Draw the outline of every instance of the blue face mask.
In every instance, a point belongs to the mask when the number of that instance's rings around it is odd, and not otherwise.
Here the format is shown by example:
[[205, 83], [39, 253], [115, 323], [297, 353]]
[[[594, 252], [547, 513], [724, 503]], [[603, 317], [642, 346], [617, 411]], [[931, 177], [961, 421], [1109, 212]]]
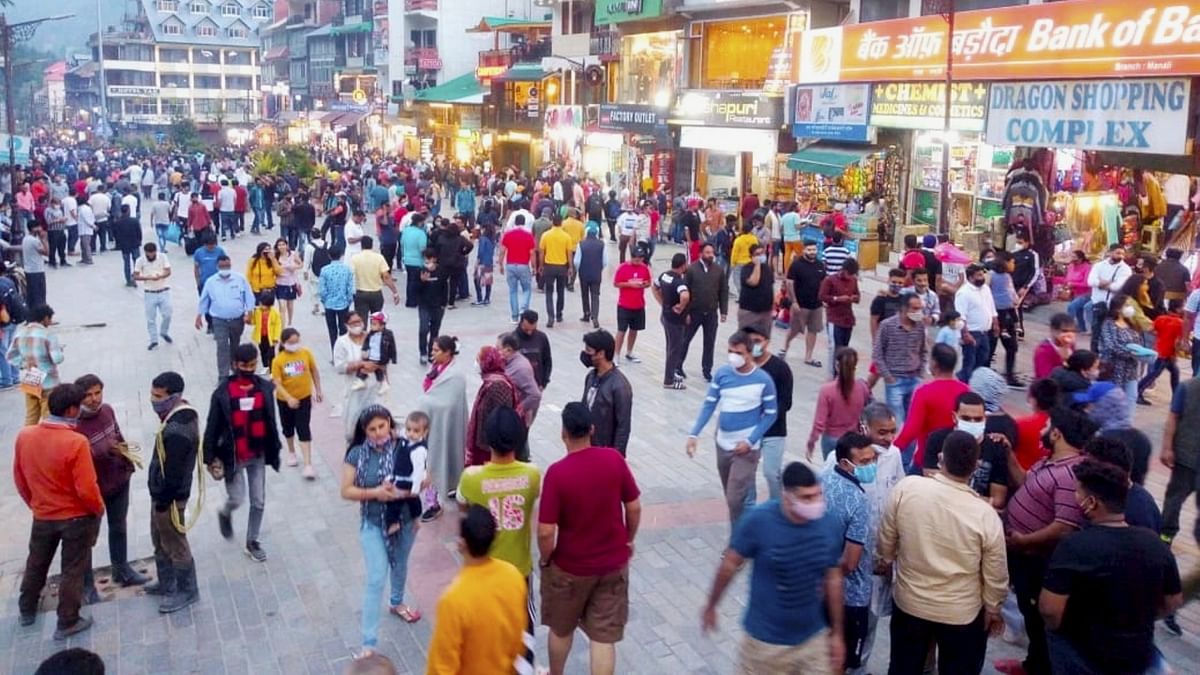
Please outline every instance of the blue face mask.
[[870, 484], [875, 482], [877, 475], [877, 463], [872, 463], [868, 465], [855, 466], [854, 473], [855, 478], [862, 484]]

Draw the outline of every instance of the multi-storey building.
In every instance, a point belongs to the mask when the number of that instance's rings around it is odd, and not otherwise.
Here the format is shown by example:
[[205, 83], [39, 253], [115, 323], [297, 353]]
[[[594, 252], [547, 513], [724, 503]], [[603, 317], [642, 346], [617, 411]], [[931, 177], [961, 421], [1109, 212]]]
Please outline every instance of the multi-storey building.
[[262, 30], [263, 53], [262, 86], [266, 103], [266, 117], [276, 118], [280, 112], [312, 109], [309, 81], [308, 34], [317, 28], [333, 21], [342, 7], [339, 0], [276, 0], [274, 21]]
[[117, 126], [129, 128], [165, 126], [180, 117], [189, 117], [203, 126], [255, 122], [261, 117], [259, 28], [271, 21], [274, 8], [265, 0], [140, 0], [135, 16], [126, 17], [122, 26], [108, 28], [102, 37], [103, 55], [96, 34], [88, 40], [94, 57], [102, 65], [103, 98], [110, 121]]
[[493, 35], [466, 32], [479, 24], [482, 17], [504, 17], [519, 4], [500, 0], [476, 0], [469, 2], [450, 0], [375, 0], [376, 7], [382, 4], [386, 7], [387, 61], [389, 79], [388, 93], [397, 102], [407, 93], [411, 100], [413, 91], [446, 82], [466, 73], [475, 71], [479, 53], [496, 47]]

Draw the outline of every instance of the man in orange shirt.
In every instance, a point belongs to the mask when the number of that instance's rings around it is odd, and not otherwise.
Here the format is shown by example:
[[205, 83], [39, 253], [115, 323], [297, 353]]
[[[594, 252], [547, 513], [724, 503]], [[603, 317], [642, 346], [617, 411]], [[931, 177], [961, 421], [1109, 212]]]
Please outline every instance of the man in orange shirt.
[[60, 640], [90, 628], [93, 619], [80, 616], [85, 572], [91, 567], [91, 550], [97, 538], [100, 516], [105, 510], [87, 438], [73, 430], [86, 392], [74, 384], [60, 384], [50, 391], [48, 397], [49, 416], [36, 425], [22, 428], [15, 441], [13, 472], [17, 491], [33, 512], [29, 551], [19, 597], [20, 624], [27, 627], [35, 622], [40, 595], [57, 548], [62, 543], [62, 579], [59, 591], [58, 620], [55, 639]]

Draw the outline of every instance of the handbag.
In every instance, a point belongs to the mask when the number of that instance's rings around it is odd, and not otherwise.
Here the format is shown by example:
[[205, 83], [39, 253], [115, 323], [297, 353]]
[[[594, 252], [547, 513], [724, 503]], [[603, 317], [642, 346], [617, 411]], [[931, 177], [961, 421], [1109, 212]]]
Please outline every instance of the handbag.
[[19, 376], [20, 389], [28, 395], [40, 398], [43, 394], [43, 384], [46, 374], [36, 367], [20, 369]]
[[164, 236], [166, 240], [177, 245], [181, 242], [183, 234], [180, 226], [178, 222], [170, 222], [168, 225]]

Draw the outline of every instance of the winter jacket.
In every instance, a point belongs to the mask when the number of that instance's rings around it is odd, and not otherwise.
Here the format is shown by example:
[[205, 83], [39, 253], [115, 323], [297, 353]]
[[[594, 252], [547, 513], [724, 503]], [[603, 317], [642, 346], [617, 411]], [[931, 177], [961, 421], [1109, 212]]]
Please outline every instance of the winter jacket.
[[151, 446], [148, 474], [148, 488], [155, 510], [160, 511], [167, 509], [172, 502], [189, 499], [200, 441], [199, 416], [195, 410], [183, 409], [169, 416], [161, 432], [164, 451], [165, 463], [160, 461], [156, 446]]

